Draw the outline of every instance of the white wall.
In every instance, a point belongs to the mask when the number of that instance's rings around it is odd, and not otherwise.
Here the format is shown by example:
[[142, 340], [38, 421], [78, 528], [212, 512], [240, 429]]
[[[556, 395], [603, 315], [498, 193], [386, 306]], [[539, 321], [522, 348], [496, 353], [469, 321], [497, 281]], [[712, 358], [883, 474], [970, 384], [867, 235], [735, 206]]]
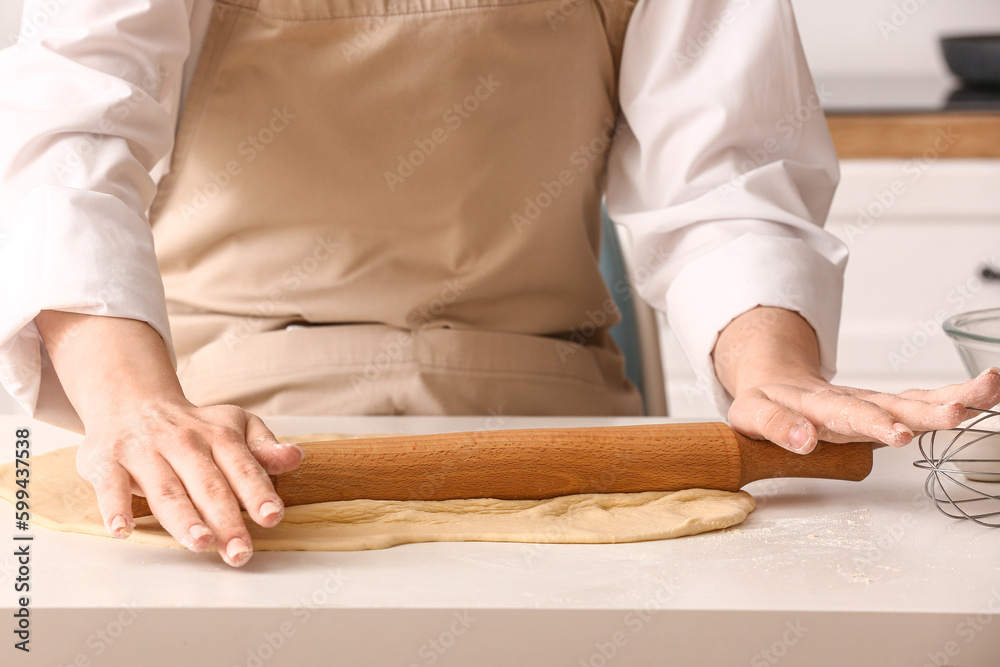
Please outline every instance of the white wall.
[[[929, 75], [946, 72], [937, 47], [937, 39], [941, 34], [961, 32], [1000, 32], [1000, 3], [996, 0], [793, 0], [807, 53], [814, 75], [821, 77], [846, 74], [887, 75]], [[3, 0], [0, 4], [0, 46], [7, 46], [11, 35], [17, 33], [22, 0]]]
[[814, 76], [821, 78], [838, 75], [924, 75], [945, 74], [947, 70], [939, 51], [938, 39], [942, 34], [961, 33], [1000, 32], [1000, 3], [996, 0], [793, 0], [804, 45]]

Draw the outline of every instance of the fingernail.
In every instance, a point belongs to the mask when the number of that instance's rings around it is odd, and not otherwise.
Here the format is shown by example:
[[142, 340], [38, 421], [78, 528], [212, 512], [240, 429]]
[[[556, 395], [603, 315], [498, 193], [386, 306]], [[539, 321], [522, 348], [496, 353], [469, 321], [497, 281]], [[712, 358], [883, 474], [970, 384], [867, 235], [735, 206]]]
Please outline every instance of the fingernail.
[[895, 442], [889, 442], [890, 446], [897, 447], [902, 447], [908, 444], [914, 436], [914, 434], [912, 430], [904, 424], [900, 423], [893, 424], [893, 429], [898, 435], [891, 439]]
[[190, 544], [185, 546], [194, 551], [202, 551], [206, 549], [210, 546], [212, 533], [206, 526], [200, 525], [194, 525], [189, 530], [189, 540]]
[[792, 450], [796, 452], [804, 452], [810, 444], [811, 438], [808, 427], [803, 424], [798, 424], [791, 429], [789, 433], [789, 445]]
[[183, 546], [192, 551], [197, 552], [205, 551], [211, 545], [211, 531], [206, 527], [202, 525], [194, 525], [189, 530], [187, 534], [180, 540]]
[[281, 505], [273, 501], [266, 501], [260, 506], [259, 511], [263, 519], [268, 519], [281, 513], [282, 509]]
[[128, 538], [132, 534], [133, 526], [127, 522], [123, 515], [117, 515], [111, 522], [110, 530], [112, 535], [117, 538], [124, 539]]
[[236, 567], [244, 565], [250, 558], [252, 554], [252, 550], [248, 544], [241, 538], [233, 538], [228, 542], [225, 553], [226, 557], [230, 564]]
[[297, 444], [293, 443], [279, 443], [279, 446], [283, 448], [293, 448], [297, 450], [302, 458], [305, 459], [305, 450]]
[[977, 377], [977, 379], [982, 378], [990, 374], [1000, 374], [1000, 369], [994, 366], [986, 369], [981, 372]]

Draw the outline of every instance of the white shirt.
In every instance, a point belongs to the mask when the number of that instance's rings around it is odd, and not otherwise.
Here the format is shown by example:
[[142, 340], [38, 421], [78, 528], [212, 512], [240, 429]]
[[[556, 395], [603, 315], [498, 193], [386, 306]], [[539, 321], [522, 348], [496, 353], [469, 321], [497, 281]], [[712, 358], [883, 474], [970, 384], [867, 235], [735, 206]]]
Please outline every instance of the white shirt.
[[[622, 53], [619, 96], [626, 122], [610, 149], [607, 196], [608, 215], [631, 231], [640, 294], [667, 317], [705, 387], [723, 408], [731, 399], [715, 378], [710, 356], [718, 333], [735, 317], [759, 304], [799, 311], [818, 333], [824, 374], [833, 377], [846, 246], [822, 229], [839, 175], [837, 159], [799, 41], [789, 0], [639, 0], [631, 18]], [[147, 321], [164, 339], [173, 357], [166, 307], [147, 215], [158, 182], [168, 168], [178, 118], [210, 16], [212, 0], [26, 0], [19, 43], [0, 54], [0, 382], [33, 416], [71, 427], [80, 424], [54, 373], [33, 320], [43, 308]]]

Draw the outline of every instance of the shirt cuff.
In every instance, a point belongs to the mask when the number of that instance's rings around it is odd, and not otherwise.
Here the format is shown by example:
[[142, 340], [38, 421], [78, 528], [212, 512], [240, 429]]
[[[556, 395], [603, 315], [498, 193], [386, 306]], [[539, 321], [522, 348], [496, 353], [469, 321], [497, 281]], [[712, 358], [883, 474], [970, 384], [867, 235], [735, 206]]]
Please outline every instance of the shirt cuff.
[[836, 372], [837, 339], [840, 319], [843, 282], [843, 265], [836, 265], [801, 239], [752, 233], [747, 233], [686, 263], [671, 283], [666, 295], [666, 310], [669, 323], [686, 355], [694, 368], [699, 387], [707, 391], [722, 414], [726, 414], [733, 399], [715, 375], [712, 353], [719, 334], [733, 319], [757, 306], [779, 307], [799, 313], [813, 328], [818, 338], [822, 375], [830, 381]]
[[64, 392], [33, 321], [41, 310], [54, 310], [140, 320], [149, 323], [163, 338], [175, 368], [176, 359], [169, 329], [164, 292], [148, 223], [120, 200], [107, 194], [54, 186], [42, 186], [29, 194], [8, 226], [8, 235], [0, 246], [0, 322], [0, 383], [32, 417], [73, 430], [82, 430], [82, 425]]

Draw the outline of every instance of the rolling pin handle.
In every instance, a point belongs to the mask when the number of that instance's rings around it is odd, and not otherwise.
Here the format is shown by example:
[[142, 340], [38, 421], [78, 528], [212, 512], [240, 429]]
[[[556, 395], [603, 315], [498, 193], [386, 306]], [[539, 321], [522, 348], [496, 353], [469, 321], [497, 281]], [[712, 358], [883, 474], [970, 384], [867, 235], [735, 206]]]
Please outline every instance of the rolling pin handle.
[[822, 478], [849, 481], [861, 481], [869, 475], [873, 466], [873, 444], [868, 442], [836, 443], [820, 441], [812, 452], [805, 454], [794, 453], [768, 441], [758, 441], [734, 432], [740, 452], [741, 470], [741, 486], [762, 479], [787, 477], [808, 478]]

